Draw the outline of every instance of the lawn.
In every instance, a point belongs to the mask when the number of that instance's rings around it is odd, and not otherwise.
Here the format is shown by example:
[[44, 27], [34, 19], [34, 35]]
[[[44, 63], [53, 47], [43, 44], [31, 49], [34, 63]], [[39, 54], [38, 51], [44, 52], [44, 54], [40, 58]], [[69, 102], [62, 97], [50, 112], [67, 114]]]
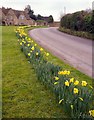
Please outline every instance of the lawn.
[[2, 118], [2, 27], [0, 25], [0, 118]]
[[38, 80], [34, 71], [34, 70], [24, 55], [20, 50], [14, 30], [16, 28], [13, 26], [3, 26], [2, 29], [2, 71], [2, 98], [3, 102], [2, 113], [3, 118], [63, 118], [66, 116], [63, 111], [62, 107], [60, 107], [60, 106], [56, 100], [55, 95], [48, 89], [39, 81]]

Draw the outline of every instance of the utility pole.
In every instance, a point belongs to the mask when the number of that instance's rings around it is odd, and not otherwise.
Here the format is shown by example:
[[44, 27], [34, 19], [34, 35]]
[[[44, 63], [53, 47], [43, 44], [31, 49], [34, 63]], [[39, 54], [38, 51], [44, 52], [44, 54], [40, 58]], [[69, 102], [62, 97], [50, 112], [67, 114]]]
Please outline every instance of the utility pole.
[[64, 15], [66, 15], [66, 7], [64, 5]]
[[92, 10], [94, 10], [94, 0], [92, 3]]

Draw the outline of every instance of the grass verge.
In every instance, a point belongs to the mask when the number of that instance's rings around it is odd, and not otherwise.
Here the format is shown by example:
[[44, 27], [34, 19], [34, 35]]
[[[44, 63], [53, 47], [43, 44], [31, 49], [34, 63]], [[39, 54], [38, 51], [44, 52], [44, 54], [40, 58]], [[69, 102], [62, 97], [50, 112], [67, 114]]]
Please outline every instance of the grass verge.
[[56, 101], [56, 99], [53, 93], [49, 90], [41, 83], [37, 79], [36, 75], [32, 67], [27, 61], [23, 53], [20, 51], [19, 46], [17, 42], [17, 38], [16, 38], [14, 30], [16, 28], [13, 26], [4, 26], [2, 29], [2, 40], [3, 38], [2, 45], [2, 57], [3, 55], [2, 62], [2, 67], [3, 65], [2, 72], [2, 79], [3, 89], [2, 87], [3, 92], [2, 97], [3, 103], [2, 114], [3, 118], [63, 118], [67, 116], [63, 113], [63, 110]]
[[78, 31], [74, 31], [70, 29], [67, 29], [63, 27], [60, 27], [58, 30], [62, 32], [68, 33], [68, 34], [76, 36], [85, 38], [94, 40], [94, 35], [89, 33], [90, 32]]

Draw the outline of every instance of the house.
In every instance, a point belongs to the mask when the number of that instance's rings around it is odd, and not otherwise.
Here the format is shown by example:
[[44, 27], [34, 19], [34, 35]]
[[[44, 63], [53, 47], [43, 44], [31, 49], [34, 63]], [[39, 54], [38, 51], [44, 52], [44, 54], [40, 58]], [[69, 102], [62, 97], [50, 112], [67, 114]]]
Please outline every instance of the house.
[[35, 23], [35, 21], [29, 17], [29, 16], [25, 10], [23, 11], [15, 10], [11, 8], [4, 9], [6, 8], [3, 7], [1, 8], [0, 9], [0, 25], [34, 25]]

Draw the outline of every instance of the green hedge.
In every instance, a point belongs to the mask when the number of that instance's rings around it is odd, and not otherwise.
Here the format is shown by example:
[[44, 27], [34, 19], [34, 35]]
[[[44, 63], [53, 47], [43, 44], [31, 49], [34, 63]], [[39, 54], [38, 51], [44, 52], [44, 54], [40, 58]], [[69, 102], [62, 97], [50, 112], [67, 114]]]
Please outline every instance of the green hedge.
[[93, 11], [89, 13], [85, 11], [78, 11], [80, 12], [71, 13], [73, 14], [68, 14], [62, 17], [60, 22], [60, 26], [63, 27], [64, 27], [68, 29], [79, 31], [83, 31], [91, 33], [94, 33], [94, 11]]

